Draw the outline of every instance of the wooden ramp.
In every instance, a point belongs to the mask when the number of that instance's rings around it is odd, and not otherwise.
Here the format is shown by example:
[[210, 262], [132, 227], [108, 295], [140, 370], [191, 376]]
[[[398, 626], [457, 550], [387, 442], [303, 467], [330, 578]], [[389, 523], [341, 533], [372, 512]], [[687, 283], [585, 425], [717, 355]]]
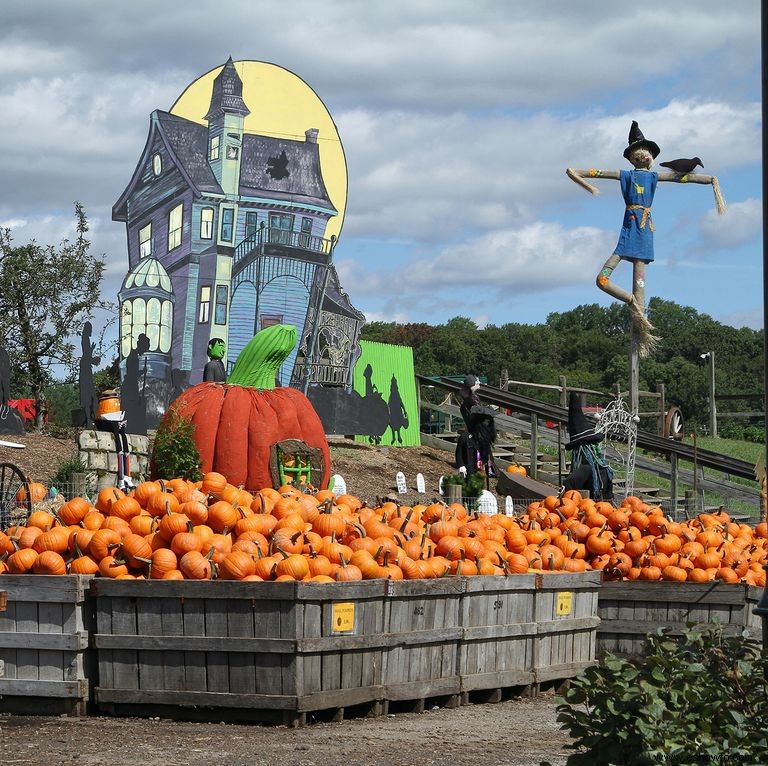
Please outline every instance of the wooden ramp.
[[514, 499], [530, 499], [534, 500], [558, 494], [558, 488], [553, 485], [544, 483], [520, 474], [513, 474], [503, 471], [498, 475], [497, 492], [499, 495], [512, 497]]

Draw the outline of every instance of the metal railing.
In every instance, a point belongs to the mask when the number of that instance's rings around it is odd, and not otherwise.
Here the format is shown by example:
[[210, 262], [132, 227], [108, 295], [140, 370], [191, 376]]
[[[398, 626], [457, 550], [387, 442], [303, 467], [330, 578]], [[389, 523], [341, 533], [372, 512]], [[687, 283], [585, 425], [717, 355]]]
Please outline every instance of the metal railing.
[[328, 239], [302, 232], [289, 230], [273, 227], [263, 226], [254, 233], [239, 243], [235, 248], [234, 259], [235, 264], [255, 250], [261, 250], [265, 244], [274, 244], [326, 254], [331, 254], [335, 241], [335, 237]]
[[334, 365], [319, 363], [306, 365], [300, 363], [295, 366], [293, 374], [292, 385], [302, 384], [308, 376], [310, 383], [315, 383], [325, 385], [347, 385], [349, 374], [349, 366]]

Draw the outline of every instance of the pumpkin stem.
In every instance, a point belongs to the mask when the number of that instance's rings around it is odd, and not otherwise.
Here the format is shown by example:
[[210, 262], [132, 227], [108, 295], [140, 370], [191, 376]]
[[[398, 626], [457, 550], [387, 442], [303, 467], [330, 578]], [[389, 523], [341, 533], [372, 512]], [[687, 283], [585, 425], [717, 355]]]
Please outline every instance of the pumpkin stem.
[[227, 380], [227, 384], [266, 390], [275, 389], [275, 377], [279, 368], [296, 346], [297, 338], [297, 328], [289, 325], [275, 324], [257, 333], [240, 353]]

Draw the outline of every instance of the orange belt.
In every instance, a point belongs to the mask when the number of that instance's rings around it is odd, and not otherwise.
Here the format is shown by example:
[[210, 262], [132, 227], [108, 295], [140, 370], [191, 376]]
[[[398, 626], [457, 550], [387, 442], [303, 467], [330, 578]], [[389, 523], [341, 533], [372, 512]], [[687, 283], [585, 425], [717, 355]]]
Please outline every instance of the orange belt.
[[628, 205], [626, 210], [642, 210], [643, 212], [639, 226], [639, 228], [643, 229], [648, 221], [651, 232], [655, 232], [655, 228], [652, 221], [650, 216], [651, 212], [651, 208], [638, 205]]

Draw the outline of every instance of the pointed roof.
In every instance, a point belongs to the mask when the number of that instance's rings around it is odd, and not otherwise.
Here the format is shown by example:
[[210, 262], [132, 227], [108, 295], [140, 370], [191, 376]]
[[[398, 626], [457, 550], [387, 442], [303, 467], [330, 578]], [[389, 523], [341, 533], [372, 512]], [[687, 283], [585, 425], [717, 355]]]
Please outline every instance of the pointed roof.
[[243, 84], [235, 69], [231, 55], [219, 74], [214, 80], [211, 100], [208, 112], [204, 119], [209, 121], [216, 118], [225, 113], [234, 113], [246, 117], [250, 112], [242, 98]]

